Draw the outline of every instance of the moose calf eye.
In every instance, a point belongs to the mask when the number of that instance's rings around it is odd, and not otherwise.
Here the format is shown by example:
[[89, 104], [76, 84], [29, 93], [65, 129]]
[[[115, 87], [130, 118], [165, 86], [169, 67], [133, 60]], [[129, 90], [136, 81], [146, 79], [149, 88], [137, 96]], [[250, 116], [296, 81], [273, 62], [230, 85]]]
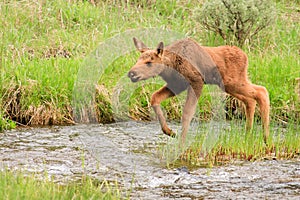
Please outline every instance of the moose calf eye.
[[151, 67], [151, 62], [147, 62], [146, 65], [149, 67]]

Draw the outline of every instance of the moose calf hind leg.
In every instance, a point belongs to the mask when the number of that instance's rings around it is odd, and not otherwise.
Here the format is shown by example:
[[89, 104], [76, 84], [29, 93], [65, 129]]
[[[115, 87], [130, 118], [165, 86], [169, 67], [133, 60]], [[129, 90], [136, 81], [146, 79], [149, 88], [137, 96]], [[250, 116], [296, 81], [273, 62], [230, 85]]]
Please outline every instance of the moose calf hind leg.
[[269, 120], [270, 104], [268, 92], [265, 87], [261, 86], [253, 85], [257, 93], [256, 98], [258, 105], [259, 105], [262, 122], [263, 127], [264, 131], [264, 139], [265, 143], [266, 143], [269, 136]]

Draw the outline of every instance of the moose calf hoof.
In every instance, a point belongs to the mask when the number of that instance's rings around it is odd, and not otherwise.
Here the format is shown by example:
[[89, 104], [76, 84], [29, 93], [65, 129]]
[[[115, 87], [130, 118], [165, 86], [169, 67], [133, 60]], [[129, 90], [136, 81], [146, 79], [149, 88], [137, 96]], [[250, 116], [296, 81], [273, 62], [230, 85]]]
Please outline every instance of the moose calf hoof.
[[171, 130], [170, 128], [165, 128], [167, 129], [162, 129], [164, 133], [165, 134], [171, 137], [175, 138], [176, 137], [176, 133]]

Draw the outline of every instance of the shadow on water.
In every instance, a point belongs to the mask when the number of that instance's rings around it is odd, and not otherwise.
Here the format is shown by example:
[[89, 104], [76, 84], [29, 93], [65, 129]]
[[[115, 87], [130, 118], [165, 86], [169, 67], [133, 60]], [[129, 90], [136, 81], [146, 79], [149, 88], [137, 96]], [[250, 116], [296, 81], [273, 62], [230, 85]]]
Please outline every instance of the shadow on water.
[[[18, 169], [43, 175], [48, 175], [58, 182], [80, 180], [84, 174], [99, 180], [117, 181], [124, 189], [133, 190], [130, 194], [133, 199], [231, 199], [242, 198], [258, 199], [265, 198], [269, 199], [280, 198], [297, 199], [300, 194], [300, 161], [295, 160], [285, 161], [276, 161], [244, 162], [239, 164], [210, 168], [189, 169], [183, 165], [177, 168], [166, 168], [167, 160], [161, 157], [160, 145], [170, 143], [170, 139], [162, 134], [157, 123], [140, 123], [131, 121], [105, 125], [96, 124], [42, 128], [23, 129], [8, 131], [0, 135], [0, 168]], [[180, 129], [175, 124], [172, 129]]]

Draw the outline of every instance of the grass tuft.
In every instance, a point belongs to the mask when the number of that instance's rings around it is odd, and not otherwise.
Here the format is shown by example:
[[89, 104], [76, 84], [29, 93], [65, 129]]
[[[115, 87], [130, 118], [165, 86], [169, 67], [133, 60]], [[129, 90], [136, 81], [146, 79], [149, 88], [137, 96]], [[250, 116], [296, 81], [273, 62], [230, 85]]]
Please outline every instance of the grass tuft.
[[0, 191], [1, 199], [7, 200], [12, 199], [36, 200], [41, 199], [49, 200], [52, 199], [103, 199], [112, 200], [121, 199], [121, 192], [119, 188], [115, 188], [110, 185], [107, 181], [99, 182], [85, 176], [80, 182], [64, 184], [56, 183], [50, 180], [40, 180], [33, 175], [25, 175], [19, 172], [14, 172], [6, 170], [1, 172], [0, 173]]

